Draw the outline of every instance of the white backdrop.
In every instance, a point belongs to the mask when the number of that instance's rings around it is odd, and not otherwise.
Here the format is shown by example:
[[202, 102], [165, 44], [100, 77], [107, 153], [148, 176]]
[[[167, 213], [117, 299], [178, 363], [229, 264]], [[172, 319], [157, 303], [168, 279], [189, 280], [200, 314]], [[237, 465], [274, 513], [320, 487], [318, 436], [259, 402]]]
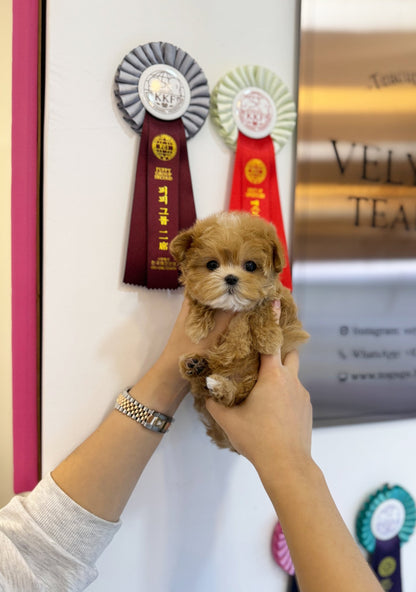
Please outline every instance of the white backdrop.
[[[203, 3], [185, 0], [158, 3], [147, 0], [87, 1], [48, 0], [45, 145], [43, 375], [43, 472], [48, 472], [98, 425], [123, 387], [134, 382], [158, 356], [179, 310], [182, 294], [127, 287], [121, 283], [139, 138], [122, 120], [113, 95], [113, 79], [118, 64], [132, 48], [151, 41], [169, 41], [190, 53], [202, 67], [212, 89], [219, 77], [238, 65], [259, 64], [274, 70], [296, 95], [298, 2], [259, 0], [255, 3], [213, 0]], [[150, 462], [123, 515], [123, 527], [98, 563], [100, 578], [89, 588], [98, 592], [142, 590], [156, 592], [250, 592], [254, 590], [285, 590], [286, 578], [270, 557], [269, 544], [276, 517], [252, 467], [243, 459], [210, 444], [188, 398], [179, 409], [176, 422]], [[320, 430], [314, 433], [314, 455], [324, 471], [345, 520], [352, 529], [357, 510], [366, 495], [388, 480], [416, 491], [416, 475], [409, 460], [416, 443], [415, 421]], [[227, 207], [233, 158], [208, 121], [188, 146], [198, 218]], [[277, 163], [285, 222], [289, 226], [293, 190], [294, 142], [289, 142], [279, 154]], [[404, 549], [405, 590], [415, 589], [416, 569], [410, 565], [416, 544], [412, 541]]]

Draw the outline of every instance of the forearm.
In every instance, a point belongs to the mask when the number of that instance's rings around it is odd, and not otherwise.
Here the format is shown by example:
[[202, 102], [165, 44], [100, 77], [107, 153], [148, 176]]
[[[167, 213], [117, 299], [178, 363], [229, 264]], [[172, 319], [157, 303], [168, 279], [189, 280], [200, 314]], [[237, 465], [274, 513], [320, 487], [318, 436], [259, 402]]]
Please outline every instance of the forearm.
[[321, 471], [312, 460], [307, 460], [296, 467], [288, 467], [270, 476], [270, 470], [267, 475], [260, 473], [265, 488], [275, 508], [285, 535], [295, 567], [298, 581], [302, 592], [314, 592], [364, 590], [368, 592], [380, 592], [381, 588], [342, 519], [333, 500]]
[[[95, 432], [52, 472], [52, 477], [61, 488], [66, 493], [81, 506], [100, 517], [112, 521], [117, 521], [147, 463], [161, 440], [162, 436], [145, 428], [117, 410], [113, 410]], [[172, 416], [189, 389], [188, 384], [180, 375], [178, 363], [180, 356], [190, 351], [204, 351], [210, 347], [228, 324], [232, 313], [218, 313], [215, 318], [215, 325], [207, 339], [195, 346], [185, 333], [185, 322], [190, 304], [185, 300], [165, 348], [155, 365], [151, 369], [139, 382], [130, 389], [130, 394], [134, 399], [159, 412]]]
[[[146, 465], [163, 436], [147, 429], [117, 410], [113, 410], [92, 434], [52, 472], [52, 477], [62, 490], [81, 506], [96, 515], [110, 521], [117, 521]], [[186, 391], [186, 387], [174, 367], [171, 373], [164, 368], [162, 363], [158, 362], [130, 391], [132, 397], [151, 408], [168, 415], [173, 415], [180, 403]]]

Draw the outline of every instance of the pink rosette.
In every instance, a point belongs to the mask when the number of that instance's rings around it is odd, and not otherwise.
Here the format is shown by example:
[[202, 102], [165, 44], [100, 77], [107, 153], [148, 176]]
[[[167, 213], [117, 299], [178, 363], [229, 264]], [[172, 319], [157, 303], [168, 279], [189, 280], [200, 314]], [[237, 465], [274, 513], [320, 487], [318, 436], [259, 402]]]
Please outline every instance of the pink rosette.
[[295, 574], [295, 569], [291, 557], [290, 553], [280, 522], [278, 522], [275, 527], [273, 533], [272, 537], [271, 546], [272, 555], [276, 563], [287, 573], [292, 576]]

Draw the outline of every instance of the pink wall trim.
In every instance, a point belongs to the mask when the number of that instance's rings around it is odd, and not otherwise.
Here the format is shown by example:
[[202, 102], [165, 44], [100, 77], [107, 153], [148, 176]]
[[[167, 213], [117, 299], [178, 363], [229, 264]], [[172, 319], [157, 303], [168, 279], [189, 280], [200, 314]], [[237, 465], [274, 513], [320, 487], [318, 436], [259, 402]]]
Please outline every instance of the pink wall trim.
[[38, 480], [37, 373], [37, 278], [36, 230], [37, 214], [37, 156], [38, 82], [37, 78], [38, 58], [38, 24], [39, 12], [37, 0], [13, 0], [13, 54], [12, 77], [12, 184], [11, 207], [12, 241], [12, 347], [13, 369], [13, 433], [14, 455], [14, 487], [16, 493], [33, 489]]

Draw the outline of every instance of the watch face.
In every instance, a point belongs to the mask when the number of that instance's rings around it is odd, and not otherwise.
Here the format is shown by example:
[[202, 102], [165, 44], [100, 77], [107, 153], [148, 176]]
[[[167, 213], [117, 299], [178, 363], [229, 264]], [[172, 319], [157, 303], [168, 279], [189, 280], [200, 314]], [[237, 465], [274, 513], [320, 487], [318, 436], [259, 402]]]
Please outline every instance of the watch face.
[[184, 76], [176, 68], [163, 64], [156, 64], [146, 69], [139, 78], [138, 89], [140, 98], [146, 110], [157, 118], [164, 120], [172, 120], [180, 118], [188, 109], [190, 102], [190, 91], [189, 86]]
[[266, 92], [259, 88], [255, 87], [247, 87], [240, 91], [236, 96], [233, 103], [233, 116], [238, 129], [247, 136], [251, 138], [257, 139], [265, 137], [271, 134], [276, 122], [276, 109], [273, 100]]

